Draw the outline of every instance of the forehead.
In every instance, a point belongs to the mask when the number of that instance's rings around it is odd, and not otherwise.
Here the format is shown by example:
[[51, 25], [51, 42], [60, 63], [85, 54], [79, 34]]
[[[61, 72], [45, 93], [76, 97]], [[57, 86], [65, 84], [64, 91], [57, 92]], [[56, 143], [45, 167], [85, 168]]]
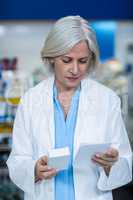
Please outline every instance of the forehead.
[[89, 49], [86, 41], [81, 41], [83, 42], [80, 42], [73, 46], [73, 47], [69, 52], [64, 55], [65, 56], [70, 56], [71, 57], [76, 56], [81, 57], [85, 57], [89, 55], [91, 53]]

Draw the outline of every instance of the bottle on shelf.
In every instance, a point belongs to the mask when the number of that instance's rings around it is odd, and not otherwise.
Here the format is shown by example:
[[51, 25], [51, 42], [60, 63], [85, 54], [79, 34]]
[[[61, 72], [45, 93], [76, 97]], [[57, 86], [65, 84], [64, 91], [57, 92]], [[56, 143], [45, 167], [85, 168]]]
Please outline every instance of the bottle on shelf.
[[11, 85], [6, 89], [5, 93], [5, 97], [6, 101], [9, 105], [16, 106], [19, 104], [20, 98], [22, 96], [23, 92], [23, 87], [20, 82], [18, 78], [14, 78], [12, 81]]
[[6, 84], [4, 80], [3, 79], [2, 75], [2, 71], [0, 71], [0, 132], [2, 132], [5, 124], [6, 118], [6, 102], [4, 97], [5, 87], [6, 89]]

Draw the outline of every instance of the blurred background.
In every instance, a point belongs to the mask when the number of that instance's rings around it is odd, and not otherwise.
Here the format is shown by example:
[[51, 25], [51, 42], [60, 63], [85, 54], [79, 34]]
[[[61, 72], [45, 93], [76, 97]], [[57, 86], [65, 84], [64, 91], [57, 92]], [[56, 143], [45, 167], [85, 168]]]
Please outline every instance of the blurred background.
[[[41, 60], [40, 53], [46, 37], [53, 24], [58, 18], [70, 15], [79, 15], [87, 19], [96, 32], [100, 51], [100, 64], [99, 68], [90, 74], [91, 77], [113, 89], [121, 97], [122, 114], [125, 122], [132, 148], [133, 148], [133, 11], [132, 13], [133, 4], [133, 0], [101, 1], [97, 2], [96, 0], [79, 2], [73, 1], [54, 1], [52, 2], [45, 0], [32, 1], [2, 0], [0, 2], [0, 200], [19, 200], [23, 199], [23, 192], [21, 191], [10, 181], [7, 168], [5, 163], [11, 150], [12, 138], [12, 129], [17, 107], [21, 96], [27, 90], [35, 85], [48, 76], [48, 72]], [[114, 191], [113, 190], [114, 199], [129, 199], [133, 199], [133, 184], [132, 182], [127, 185]]]

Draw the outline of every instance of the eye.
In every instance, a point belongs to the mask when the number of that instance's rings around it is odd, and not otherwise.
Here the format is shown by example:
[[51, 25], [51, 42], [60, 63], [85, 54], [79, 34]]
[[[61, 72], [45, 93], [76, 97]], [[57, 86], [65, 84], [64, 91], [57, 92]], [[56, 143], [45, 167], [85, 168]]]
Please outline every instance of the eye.
[[83, 59], [79, 60], [79, 63], [84, 64], [88, 62], [88, 59]]
[[73, 60], [68, 58], [66, 59], [62, 59], [62, 62], [67, 63], [69, 63]]

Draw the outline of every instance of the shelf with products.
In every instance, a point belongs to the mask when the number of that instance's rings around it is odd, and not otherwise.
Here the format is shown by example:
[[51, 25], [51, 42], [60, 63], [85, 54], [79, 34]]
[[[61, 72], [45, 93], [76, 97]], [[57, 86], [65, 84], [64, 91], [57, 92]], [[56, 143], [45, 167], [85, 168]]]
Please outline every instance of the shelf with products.
[[2, 132], [4, 133], [0, 133], [0, 200], [22, 200], [24, 197], [23, 191], [22, 191], [10, 180], [9, 176], [9, 172], [7, 167], [6, 162], [9, 156], [11, 150], [12, 136], [11, 132]]
[[5, 98], [0, 96], [0, 102], [5, 102], [7, 100]]
[[0, 145], [0, 152], [4, 152], [8, 151], [12, 150], [10, 149], [12, 148], [7, 145]]
[[2, 123], [0, 123], [0, 136], [3, 135], [11, 135], [13, 127], [13, 121], [12, 123], [4, 122]]
[[0, 200], [20, 200], [24, 199], [24, 196], [23, 191], [22, 191], [10, 180], [9, 175], [8, 169], [6, 163], [7, 160], [11, 150], [12, 136], [11, 132], [2, 132], [4, 133], [0, 133]]
[[20, 99], [20, 98], [28, 88], [33, 86], [32, 83], [31, 78], [27, 76], [29, 75], [26, 73], [20, 72], [17, 68], [16, 63], [17, 65], [17, 60], [7, 59], [0, 59], [0, 200], [13, 200], [19, 200], [23, 199], [23, 192], [12, 183], [9, 177], [8, 169], [6, 163], [6, 162], [11, 151], [12, 137], [13, 125], [17, 109]]
[[10, 135], [6, 133], [7, 134], [0, 134], [0, 168], [3, 167], [1, 168], [6, 168], [6, 161], [8, 157], [11, 150], [11, 147], [12, 139], [11, 135]]

